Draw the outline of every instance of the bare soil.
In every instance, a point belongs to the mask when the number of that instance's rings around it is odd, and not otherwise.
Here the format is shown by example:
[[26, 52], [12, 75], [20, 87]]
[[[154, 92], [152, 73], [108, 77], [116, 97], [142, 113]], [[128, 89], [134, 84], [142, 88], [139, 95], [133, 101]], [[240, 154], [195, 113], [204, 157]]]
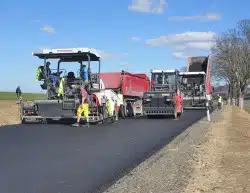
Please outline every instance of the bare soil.
[[20, 123], [19, 114], [19, 105], [15, 103], [17, 102], [12, 100], [11, 101], [5, 100], [0, 100], [0, 126], [15, 124], [19, 124]]
[[195, 165], [195, 170], [190, 180], [185, 192], [188, 193], [195, 192], [236, 193], [250, 192], [250, 153], [249, 149], [250, 145], [250, 115], [243, 110], [233, 107], [226, 107], [222, 115], [222, 119], [216, 123], [212, 124], [212, 130], [207, 135], [199, 147], [197, 157], [198, 161]]

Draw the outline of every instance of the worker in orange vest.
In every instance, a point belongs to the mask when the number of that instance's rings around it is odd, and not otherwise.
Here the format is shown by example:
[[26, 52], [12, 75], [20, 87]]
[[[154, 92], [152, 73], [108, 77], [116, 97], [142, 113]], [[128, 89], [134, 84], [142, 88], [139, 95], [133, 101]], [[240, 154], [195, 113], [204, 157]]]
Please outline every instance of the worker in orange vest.
[[179, 90], [178, 90], [176, 94], [175, 92], [175, 96], [176, 110], [177, 114], [179, 114], [179, 116], [182, 112], [182, 107], [183, 97]]

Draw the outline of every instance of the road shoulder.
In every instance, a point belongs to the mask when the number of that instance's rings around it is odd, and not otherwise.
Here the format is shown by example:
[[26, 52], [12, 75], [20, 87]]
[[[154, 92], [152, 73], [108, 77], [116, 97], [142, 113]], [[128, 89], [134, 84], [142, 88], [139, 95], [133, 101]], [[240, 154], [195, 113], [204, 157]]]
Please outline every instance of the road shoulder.
[[249, 154], [250, 138], [247, 137], [250, 136], [250, 116], [243, 110], [233, 107], [227, 107], [222, 115], [221, 120], [212, 125], [213, 129], [209, 133], [204, 139], [202, 144], [199, 149], [196, 156], [198, 161], [194, 168], [195, 168], [194, 172], [185, 191], [186, 193], [193, 192], [219, 192], [236, 193], [250, 192], [250, 152]]
[[0, 126], [11, 125], [15, 124], [19, 124], [20, 123], [19, 112], [19, 106], [20, 105], [16, 104], [16, 101], [10, 100], [0, 100]]

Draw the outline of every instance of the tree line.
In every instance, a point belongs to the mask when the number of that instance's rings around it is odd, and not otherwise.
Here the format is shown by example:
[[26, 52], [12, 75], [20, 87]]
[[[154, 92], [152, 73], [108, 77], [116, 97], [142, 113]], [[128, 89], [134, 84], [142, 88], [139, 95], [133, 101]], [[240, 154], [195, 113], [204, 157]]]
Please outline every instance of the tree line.
[[216, 37], [216, 42], [212, 50], [212, 74], [218, 81], [223, 80], [227, 82], [229, 88], [228, 95], [229, 102], [231, 105], [234, 100], [235, 104], [243, 108], [244, 102], [244, 98], [249, 84], [250, 76], [250, 19], [246, 19], [238, 22], [236, 27], [232, 29], [227, 30], [220, 35]]

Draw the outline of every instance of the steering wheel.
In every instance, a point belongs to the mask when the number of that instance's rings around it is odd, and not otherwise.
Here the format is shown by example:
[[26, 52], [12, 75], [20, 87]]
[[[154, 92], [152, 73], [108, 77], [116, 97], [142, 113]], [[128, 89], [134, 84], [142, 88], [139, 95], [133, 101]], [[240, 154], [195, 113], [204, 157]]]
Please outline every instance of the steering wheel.
[[93, 82], [97, 82], [98, 77], [97, 74], [91, 74], [91, 78]]

